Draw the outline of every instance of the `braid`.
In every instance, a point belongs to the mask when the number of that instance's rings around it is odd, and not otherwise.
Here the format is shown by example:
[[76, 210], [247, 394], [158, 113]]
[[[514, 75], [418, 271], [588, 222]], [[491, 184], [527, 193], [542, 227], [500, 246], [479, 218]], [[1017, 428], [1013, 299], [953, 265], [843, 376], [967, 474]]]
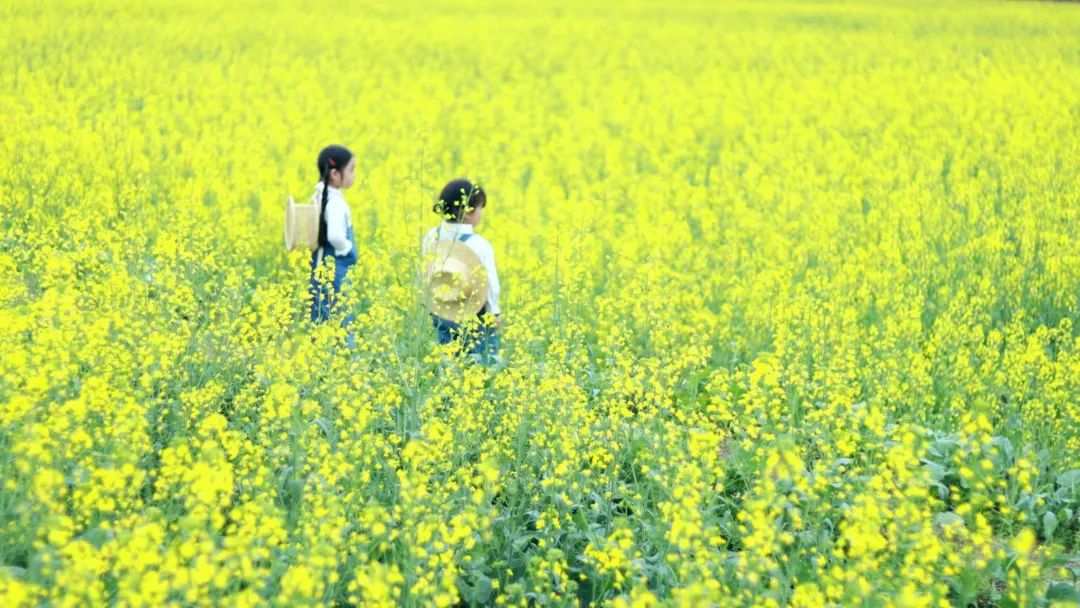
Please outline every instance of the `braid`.
[[324, 248], [330, 245], [328, 238], [328, 227], [326, 219], [326, 213], [328, 204], [331, 172], [336, 169], [343, 176], [353, 159], [353, 154], [347, 148], [337, 145], [331, 145], [323, 149], [320, 153], [317, 160], [317, 167], [320, 173], [322, 186], [318, 236], [318, 245]]
[[328, 229], [325, 215], [328, 202], [328, 193], [330, 172], [329, 161], [324, 169], [323, 184], [323, 188], [321, 198], [321, 205], [319, 231], [318, 241], [320, 246], [324, 247], [328, 245], [327, 234]]

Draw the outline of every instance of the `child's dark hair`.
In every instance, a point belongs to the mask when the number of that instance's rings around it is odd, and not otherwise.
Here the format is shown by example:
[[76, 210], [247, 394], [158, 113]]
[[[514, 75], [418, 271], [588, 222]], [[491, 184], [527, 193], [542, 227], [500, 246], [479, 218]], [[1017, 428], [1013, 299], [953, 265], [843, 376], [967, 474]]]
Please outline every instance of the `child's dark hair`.
[[486, 194], [479, 184], [475, 185], [467, 179], [455, 179], [446, 184], [439, 197], [439, 201], [433, 206], [433, 211], [449, 221], [460, 223], [465, 213], [474, 208], [483, 208], [486, 204]]
[[331, 145], [324, 148], [318, 155], [317, 163], [323, 186], [322, 191], [318, 241], [321, 248], [329, 245], [327, 238], [327, 226], [325, 218], [326, 207], [328, 202], [328, 190], [331, 170], [336, 169], [342, 173], [354, 156], [352, 152], [343, 146], [337, 145]]

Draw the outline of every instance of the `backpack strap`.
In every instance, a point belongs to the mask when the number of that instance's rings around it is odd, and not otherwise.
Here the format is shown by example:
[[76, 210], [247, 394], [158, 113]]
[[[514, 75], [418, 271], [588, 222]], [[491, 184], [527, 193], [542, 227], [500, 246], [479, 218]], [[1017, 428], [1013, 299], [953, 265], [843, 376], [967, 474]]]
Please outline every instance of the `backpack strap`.
[[[471, 233], [463, 233], [459, 234], [457, 240], [465, 242], [474, 235]], [[441, 227], [436, 227], [436, 240], [441, 239]]]

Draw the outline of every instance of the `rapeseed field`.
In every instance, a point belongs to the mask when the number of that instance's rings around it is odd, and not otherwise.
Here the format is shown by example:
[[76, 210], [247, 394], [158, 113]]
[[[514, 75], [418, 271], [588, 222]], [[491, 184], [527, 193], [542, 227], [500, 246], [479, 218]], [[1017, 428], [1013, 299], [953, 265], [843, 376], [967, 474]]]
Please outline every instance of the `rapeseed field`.
[[[331, 3], [186, 0], [17, 0], [0, 5], [0, 598], [2, 606], [481, 606], [1068, 606], [1080, 599], [1080, 8], [1065, 3], [991, 2], [422, 1]], [[430, 210], [441, 185], [463, 175], [482, 183], [489, 197], [481, 233], [494, 245], [502, 284], [501, 364], [482, 368], [437, 345], [417, 285], [420, 239], [440, 219]], [[308, 321], [308, 256], [282, 245], [284, 201], [310, 197], [319, 149], [335, 142], [356, 152], [357, 184], [348, 191], [359, 256], [348, 294], [357, 346], [348, 350], [338, 324]]]

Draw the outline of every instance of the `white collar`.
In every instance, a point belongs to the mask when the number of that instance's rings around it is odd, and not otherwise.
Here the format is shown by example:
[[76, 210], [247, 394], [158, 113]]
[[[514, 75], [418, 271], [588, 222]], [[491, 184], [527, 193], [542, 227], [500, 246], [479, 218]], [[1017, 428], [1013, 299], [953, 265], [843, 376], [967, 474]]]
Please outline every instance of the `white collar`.
[[474, 229], [473, 225], [466, 223], [454, 223], [446, 221], [443, 221], [440, 227], [440, 232], [448, 232], [456, 234], [474, 234]]
[[[329, 194], [341, 196], [344, 198], [342, 193], [340, 189], [331, 185], [327, 184], [326, 188]], [[320, 181], [316, 183], [316, 192], [321, 194], [321, 191], [324, 186], [324, 182]]]

